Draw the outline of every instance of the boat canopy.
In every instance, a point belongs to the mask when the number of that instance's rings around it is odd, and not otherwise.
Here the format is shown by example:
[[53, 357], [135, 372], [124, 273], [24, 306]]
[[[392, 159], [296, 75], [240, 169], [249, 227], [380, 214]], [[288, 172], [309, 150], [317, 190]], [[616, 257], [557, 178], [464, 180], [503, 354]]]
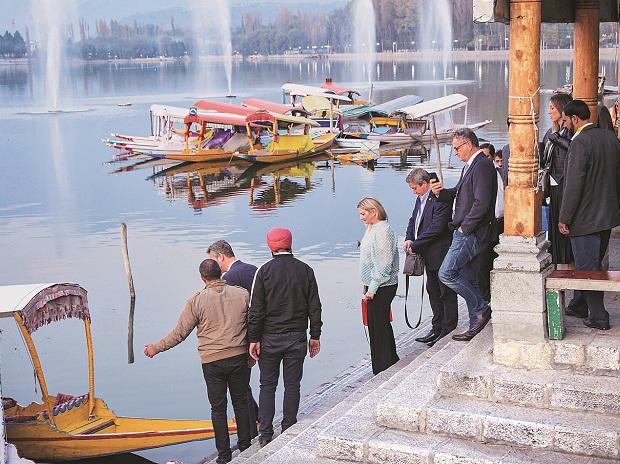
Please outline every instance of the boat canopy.
[[339, 108], [339, 112], [346, 118], [359, 118], [367, 115], [371, 113], [374, 107], [373, 105], [367, 105], [353, 105], [345, 107]]
[[184, 118], [188, 115], [190, 111], [189, 108], [170, 106], [161, 105], [157, 104], [153, 104], [150, 108], [151, 117], [162, 117], [169, 118], [178, 122], [182, 122]]
[[329, 99], [336, 101], [340, 101], [351, 102], [352, 100], [345, 96], [338, 95], [332, 91], [327, 89], [324, 89], [320, 87], [316, 87], [297, 84], [287, 83], [281, 86], [284, 93], [289, 94], [293, 96], [322, 96]]
[[238, 114], [220, 113], [201, 113], [197, 114], [191, 114], [186, 116], [184, 120], [185, 124], [197, 123], [200, 124], [204, 123], [210, 126], [216, 125], [223, 126], [245, 126], [246, 121], [244, 116]]
[[12, 317], [16, 313], [21, 313], [25, 327], [30, 334], [45, 325], [67, 318], [78, 318], [84, 320], [90, 320], [87, 298], [87, 292], [80, 285], [71, 283], [45, 283], [41, 284], [35, 284], [0, 286], [0, 317]]
[[452, 94], [446, 96], [398, 109], [392, 112], [391, 115], [405, 115], [413, 119], [422, 119], [432, 114], [436, 115], [448, 112], [467, 105], [468, 101], [467, 97], [461, 94]]
[[295, 112], [300, 113], [308, 113], [302, 107], [283, 104], [273, 102], [256, 98], [247, 98], [241, 101], [242, 106], [256, 110], [263, 110], [281, 114], [287, 114]]
[[193, 106], [201, 110], [206, 111], [218, 112], [246, 116], [255, 112], [255, 109], [229, 103], [224, 102], [220, 102], [209, 100], [199, 100], [194, 103]]
[[263, 110], [259, 110], [249, 115], [246, 118], [247, 123], [262, 123], [267, 122], [272, 124], [276, 122], [280, 123], [281, 122], [289, 124], [300, 124], [318, 127], [319, 123], [310, 119], [301, 117], [271, 113]]
[[415, 95], [405, 95], [400, 97], [399, 97], [374, 106], [369, 109], [371, 113], [383, 116], [389, 116], [393, 112], [399, 109], [407, 107], [416, 105], [423, 102], [424, 99], [422, 97]]
[[330, 80], [326, 80], [326, 82], [321, 85], [322, 88], [329, 90], [339, 95], [345, 95], [350, 97], [352, 95], [361, 95], [359, 91], [335, 84]]

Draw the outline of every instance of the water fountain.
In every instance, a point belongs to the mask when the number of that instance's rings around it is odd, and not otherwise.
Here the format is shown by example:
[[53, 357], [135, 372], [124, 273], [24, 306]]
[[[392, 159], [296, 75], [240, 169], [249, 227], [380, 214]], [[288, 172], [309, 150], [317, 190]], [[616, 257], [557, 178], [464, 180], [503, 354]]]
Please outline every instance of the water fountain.
[[450, 0], [435, 0], [426, 4], [425, 19], [422, 23], [420, 34], [421, 50], [432, 50], [433, 57], [435, 57], [436, 52], [440, 52], [443, 66], [443, 78], [445, 81], [448, 77], [448, 68], [452, 46], [452, 9]]
[[[227, 88], [227, 98], [233, 98], [232, 91], [232, 55], [231, 32], [231, 23], [230, 0], [218, 0], [214, 1], [215, 11], [213, 18], [204, 13], [207, 7], [210, 12], [213, 5], [204, 0], [192, 0], [190, 3], [192, 10], [192, 15], [195, 19], [194, 27], [196, 39], [196, 49], [194, 53], [195, 58], [217, 54], [218, 50], [223, 59]], [[196, 74], [199, 76], [199, 85], [204, 86], [204, 84], [214, 81], [207, 65], [207, 69]], [[212, 89], [207, 89], [207, 93], [201, 88], [201, 92], [208, 95]]]
[[376, 37], [375, 26], [375, 13], [372, 0], [355, 0], [353, 6], [353, 50], [356, 55], [361, 58], [360, 65], [356, 71], [364, 77], [367, 82], [370, 90], [372, 86], [375, 58]]
[[69, 107], [65, 102], [61, 102], [61, 76], [68, 71], [65, 53], [65, 37], [64, 30], [67, 19], [66, 11], [76, 12], [73, 0], [36, 0], [33, 4], [33, 17], [42, 19], [38, 26], [39, 32], [39, 38], [45, 61], [44, 71], [45, 75], [45, 84], [44, 91], [45, 97], [43, 103], [44, 109], [38, 113], [56, 113], [89, 111], [85, 109]]
[[217, 22], [220, 26], [220, 44], [223, 57], [228, 91], [227, 97], [232, 98], [236, 97], [232, 93], [232, 52], [231, 33], [230, 2], [227, 0], [216, 0], [216, 8], [218, 20]]

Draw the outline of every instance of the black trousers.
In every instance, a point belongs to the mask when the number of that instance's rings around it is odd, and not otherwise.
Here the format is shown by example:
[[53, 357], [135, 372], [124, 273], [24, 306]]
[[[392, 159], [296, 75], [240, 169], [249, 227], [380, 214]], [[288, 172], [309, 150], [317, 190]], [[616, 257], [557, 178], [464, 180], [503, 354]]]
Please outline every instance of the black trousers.
[[258, 434], [257, 424], [258, 416], [258, 405], [253, 396], [252, 390], [250, 385], [248, 385], [247, 397], [248, 407], [248, 414], [250, 430], [250, 437], [255, 438]]
[[[610, 229], [596, 233], [582, 236], [571, 236], [570, 240], [574, 257], [576, 270], [602, 270], [602, 260], [607, 250], [610, 236]], [[604, 296], [604, 292], [596, 291], [575, 291], [574, 296], [569, 305], [570, 309], [576, 313], [587, 314], [591, 320], [604, 324], [609, 323], [609, 314], [605, 309], [603, 300]]]
[[260, 373], [259, 420], [260, 424], [259, 433], [260, 437], [269, 440], [274, 436], [273, 421], [275, 413], [275, 394], [280, 374], [280, 364], [283, 368], [284, 395], [283, 402], [283, 417], [281, 425], [283, 431], [296, 423], [300, 400], [300, 385], [303, 373], [303, 365], [308, 349], [306, 332], [288, 332], [286, 333], [264, 334], [261, 339], [259, 362]]
[[368, 322], [368, 329], [370, 344], [372, 368], [375, 375], [385, 370], [400, 360], [396, 351], [395, 341], [392, 326], [389, 320], [389, 314], [392, 301], [396, 295], [397, 285], [388, 285], [390, 286], [379, 287], [372, 300], [368, 300], [367, 304]]
[[248, 411], [248, 391], [250, 375], [250, 370], [247, 363], [247, 354], [236, 356], [202, 364], [203, 373], [207, 388], [207, 392], [212, 411], [211, 418], [215, 434], [215, 442], [219, 457], [227, 459], [231, 457], [230, 439], [228, 431], [227, 416], [227, 390], [230, 394], [237, 425], [238, 448], [244, 450], [250, 446], [250, 431]]
[[434, 333], [446, 334], [454, 330], [458, 323], [458, 309], [457, 296], [455, 292], [440, 281], [438, 275], [438, 270], [428, 270], [427, 268], [426, 273], [427, 278], [426, 289], [433, 314], [432, 321], [432, 328]]

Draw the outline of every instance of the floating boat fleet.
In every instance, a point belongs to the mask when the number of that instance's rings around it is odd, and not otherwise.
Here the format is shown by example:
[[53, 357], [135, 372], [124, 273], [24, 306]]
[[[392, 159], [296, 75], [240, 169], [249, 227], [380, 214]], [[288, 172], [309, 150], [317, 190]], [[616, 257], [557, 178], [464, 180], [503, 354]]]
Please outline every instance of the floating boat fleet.
[[[417, 144], [430, 145], [434, 138], [440, 143], [448, 142], [456, 129], [467, 127], [476, 130], [492, 122], [488, 120], [467, 124], [467, 97], [460, 94], [453, 94], [427, 101], [416, 95], [407, 95], [376, 105], [360, 99], [358, 91], [335, 84], [328, 79], [321, 87], [287, 83], [282, 86], [282, 92], [290, 98], [290, 105], [254, 98], [247, 98], [236, 104], [210, 100], [198, 100], [189, 108], [159, 105], [152, 105], [150, 109], [151, 135], [137, 136], [115, 133], [110, 138], [102, 140], [105, 144], [120, 151], [116, 160], [147, 158], [184, 162], [205, 162], [237, 159], [266, 164], [300, 160], [314, 156], [327, 150], [337, 153], [363, 152], [376, 159], [382, 146], [393, 144]], [[455, 123], [452, 119], [453, 111], [465, 107], [463, 123]], [[445, 114], [435, 133], [431, 132], [431, 119]]]

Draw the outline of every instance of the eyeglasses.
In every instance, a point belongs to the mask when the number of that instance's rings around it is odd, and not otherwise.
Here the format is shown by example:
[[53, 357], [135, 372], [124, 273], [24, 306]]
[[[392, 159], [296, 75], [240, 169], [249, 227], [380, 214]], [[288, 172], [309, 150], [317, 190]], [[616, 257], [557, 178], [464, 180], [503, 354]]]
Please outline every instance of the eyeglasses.
[[453, 147], [454, 152], [458, 153], [458, 150], [463, 146], [469, 142], [465, 142], [455, 147]]

